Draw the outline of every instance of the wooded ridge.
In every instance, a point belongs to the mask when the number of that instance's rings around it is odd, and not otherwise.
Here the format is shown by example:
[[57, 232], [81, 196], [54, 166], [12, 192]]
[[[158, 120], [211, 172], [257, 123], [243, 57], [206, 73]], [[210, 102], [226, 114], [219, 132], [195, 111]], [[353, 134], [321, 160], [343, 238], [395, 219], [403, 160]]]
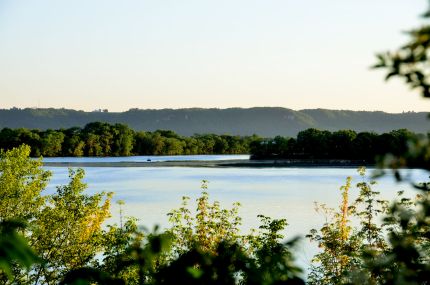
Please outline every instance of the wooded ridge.
[[395, 129], [407, 129], [413, 132], [424, 133], [428, 131], [429, 125], [426, 112], [385, 113], [381, 112], [315, 109], [309, 109], [296, 111], [291, 109], [276, 107], [258, 107], [252, 108], [204, 109], [200, 108], [178, 109], [131, 109], [125, 112], [87, 112], [68, 109], [34, 109], [30, 108], [20, 109], [16, 108], [0, 110], [0, 128], [19, 128], [38, 129], [42, 130], [68, 128], [77, 126], [82, 127], [91, 122], [123, 123], [136, 130], [154, 131], [160, 129], [171, 130], [181, 135], [188, 136], [199, 133], [227, 134], [238, 135], [249, 135], [256, 134], [261, 136], [272, 137], [279, 135], [286, 136], [295, 136], [299, 131], [311, 128], [333, 131], [345, 129], [350, 129], [358, 132], [367, 131], [373, 131], [379, 133], [388, 132]]

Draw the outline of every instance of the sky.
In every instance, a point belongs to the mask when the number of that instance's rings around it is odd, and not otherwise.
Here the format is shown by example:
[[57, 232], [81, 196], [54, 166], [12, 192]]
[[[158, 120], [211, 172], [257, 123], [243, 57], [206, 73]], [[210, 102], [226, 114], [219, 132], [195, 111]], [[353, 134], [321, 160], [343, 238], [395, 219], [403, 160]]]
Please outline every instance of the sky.
[[313, 108], [362, 110], [380, 110], [388, 112], [417, 111], [430, 111], [430, 100], [422, 99], [417, 91], [411, 91], [399, 78], [384, 82], [384, 72], [369, 69], [376, 62], [375, 53], [395, 49], [406, 42], [407, 37], [403, 32], [419, 26], [424, 21], [419, 17], [429, 5], [426, 0], [159, 0], [77, 0], [69, 1], [47, 0], [0, 0], [0, 109], [15, 107], [66, 108], [89, 111], [102, 108], [111, 111], [123, 111], [133, 108], [148, 109], [200, 107], [211, 108], [274, 106], [290, 108], [295, 110]]

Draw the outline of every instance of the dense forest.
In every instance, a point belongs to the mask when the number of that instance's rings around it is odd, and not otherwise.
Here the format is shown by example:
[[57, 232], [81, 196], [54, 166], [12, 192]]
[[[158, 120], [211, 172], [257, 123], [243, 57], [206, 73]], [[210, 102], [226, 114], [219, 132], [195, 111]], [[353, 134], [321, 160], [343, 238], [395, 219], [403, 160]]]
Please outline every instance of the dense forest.
[[252, 141], [250, 145], [250, 152], [253, 159], [332, 159], [359, 160], [365, 163], [373, 163], [378, 156], [380, 157], [387, 154], [391, 154], [397, 156], [405, 154], [407, 152], [409, 144], [424, 139], [426, 135], [420, 134], [416, 134], [404, 129], [395, 130], [387, 133], [379, 134], [368, 132], [364, 132], [358, 133], [351, 130], [342, 130], [333, 132], [314, 129], [313, 128], [299, 132], [296, 138], [291, 138], [278, 136], [271, 139], [261, 139]]
[[366, 132], [357, 133], [351, 130], [342, 130], [333, 132], [317, 130], [312, 128], [299, 132], [296, 138], [278, 136], [271, 138], [263, 138], [255, 135], [242, 137], [238, 136], [209, 134], [195, 135], [189, 137], [181, 136], [172, 131], [158, 130], [153, 132], [135, 131], [123, 124], [112, 124], [97, 122], [87, 124], [84, 128], [73, 127], [69, 129], [51, 130], [39, 131], [41, 130], [15, 129], [3, 128], [0, 132], [0, 149], [9, 149], [25, 144], [31, 146], [31, 153], [33, 157], [43, 156], [48, 157], [95, 156], [99, 157], [110, 156], [153, 155], [183, 155], [206, 154], [251, 154], [251, 159], [332, 159], [355, 160], [365, 163], [374, 163], [376, 157], [390, 153], [397, 156], [405, 153], [408, 148], [408, 144], [421, 139], [426, 135], [412, 133], [405, 129], [397, 130], [381, 134]]
[[131, 109], [125, 112], [106, 112], [102, 110], [95, 112], [88, 112], [65, 109], [20, 109], [0, 110], [0, 128], [23, 128], [44, 130], [49, 129], [65, 129], [77, 126], [83, 128], [86, 124], [98, 121], [113, 124], [119, 123], [124, 124], [137, 131], [155, 131], [159, 129], [171, 130], [183, 136], [191, 136], [198, 133], [229, 134], [248, 136], [255, 134], [265, 137], [284, 136], [296, 136], [300, 131], [310, 128], [333, 131], [349, 129], [359, 132], [369, 131], [379, 133], [388, 132], [395, 129], [407, 129], [413, 132], [426, 132], [428, 128], [427, 116], [425, 112], [409, 112], [394, 114], [382, 112], [338, 110], [314, 109], [301, 110], [297, 111], [285, 108], [264, 107], [257, 108], [201, 109], [202, 108], [149, 110], [137, 109]]
[[24, 144], [31, 146], [31, 155], [35, 157], [42, 155], [47, 157], [60, 156], [120, 156], [143, 155], [222, 154], [239, 154], [248, 153], [250, 141], [257, 140], [257, 136], [245, 137], [226, 135], [205, 134], [188, 137], [181, 136], [172, 131], [164, 130], [158, 130], [154, 132], [135, 131], [122, 124], [112, 124], [97, 122], [87, 124], [84, 128], [75, 127], [67, 129], [41, 131], [37, 130], [3, 128], [0, 132], [0, 149], [9, 149]]
[[84, 128], [73, 127], [69, 129], [51, 130], [39, 131], [41, 130], [15, 129], [3, 128], [0, 132], [0, 149], [9, 149], [24, 144], [31, 146], [31, 153], [33, 157], [43, 156], [48, 157], [97, 156], [164, 155], [223, 154], [250, 154], [252, 159], [332, 159], [355, 160], [364, 163], [374, 163], [376, 157], [390, 153], [397, 156], [406, 153], [408, 143], [422, 139], [426, 135], [416, 134], [404, 129], [397, 130], [381, 134], [366, 132], [357, 133], [351, 130], [343, 130], [334, 132], [309, 129], [299, 132], [296, 138], [277, 136], [273, 138], [263, 138], [255, 135], [243, 137], [239, 136], [208, 134], [196, 135], [189, 137], [181, 136], [172, 131], [158, 130], [154, 132], [135, 131], [124, 125], [96, 122], [87, 124]]

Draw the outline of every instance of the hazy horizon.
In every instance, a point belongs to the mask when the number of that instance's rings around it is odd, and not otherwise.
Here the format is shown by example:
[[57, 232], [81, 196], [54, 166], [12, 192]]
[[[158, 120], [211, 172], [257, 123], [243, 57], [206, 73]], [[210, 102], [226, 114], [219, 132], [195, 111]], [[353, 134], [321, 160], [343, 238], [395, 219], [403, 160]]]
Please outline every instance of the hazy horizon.
[[356, 109], [358, 110], [350, 109], [341, 109], [319, 108], [311, 108], [295, 109], [286, 107], [278, 106], [259, 106], [243, 107], [239, 106], [227, 107], [224, 108], [220, 107], [192, 107], [170, 108], [134, 108], [130, 108], [126, 110], [116, 111], [111, 110], [107, 109], [98, 108], [89, 110], [69, 108], [63, 107], [18, 107], [14, 106], [9, 108], [0, 108], [0, 110], [10, 110], [17, 109], [22, 110], [26, 109], [39, 110], [51, 109], [62, 110], [70, 110], [88, 112], [103, 112], [106, 110], [110, 113], [121, 113], [133, 110], [140, 110], [144, 111], [149, 110], [186, 110], [201, 109], [205, 110], [214, 109], [218, 110], [235, 109], [243, 109], [266, 108], [279, 108], [296, 111], [315, 110], [341, 111], [364, 112], [382, 112], [391, 114], [412, 113], [430, 113], [430, 111], [424, 111], [406, 110], [399, 112], [393, 112], [381, 110], [364, 110]]
[[174, 1], [122, 1], [102, 0], [69, 2], [52, 0], [26, 1], [5, 0], [0, 2], [0, 35], [2, 42], [0, 49], [0, 94], [2, 101], [0, 108], [63, 108], [90, 111], [107, 108], [110, 112], [120, 112], [135, 108], [143, 109], [184, 108], [248, 108], [256, 106], [281, 107], [296, 110], [321, 108], [335, 110], [402, 112], [430, 110], [430, 102], [407, 88], [401, 80], [395, 79], [385, 83], [383, 71], [370, 70], [370, 66], [376, 63], [375, 54], [402, 46], [408, 40], [403, 32], [419, 26], [422, 21], [419, 17], [427, 8], [427, 0], [405, 0], [355, 1], [348, 0], [314, 1], [272, 0], [268, 1], [244, 0], [231, 1], [223, 0], [215, 2], [194, 0]]

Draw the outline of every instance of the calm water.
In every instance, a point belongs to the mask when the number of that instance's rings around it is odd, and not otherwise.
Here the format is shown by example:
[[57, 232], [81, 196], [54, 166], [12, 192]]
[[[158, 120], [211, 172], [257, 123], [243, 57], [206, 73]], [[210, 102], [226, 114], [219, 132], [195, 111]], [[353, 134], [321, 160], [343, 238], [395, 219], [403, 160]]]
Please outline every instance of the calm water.
[[46, 162], [104, 162], [108, 163], [111, 162], [148, 162], [177, 161], [193, 161], [206, 160], [210, 161], [219, 160], [223, 160], [227, 159], [232, 160], [249, 159], [250, 155], [176, 155], [174, 156], [139, 156], [117, 157], [58, 157], [44, 158], [43, 160]]
[[[86, 174], [85, 180], [88, 184], [88, 193], [94, 193], [102, 191], [115, 191], [114, 201], [123, 199], [126, 203], [125, 210], [125, 215], [137, 217], [142, 225], [151, 228], [156, 224], [164, 227], [168, 225], [166, 214], [172, 209], [180, 206], [182, 196], [189, 196], [193, 202], [200, 194], [201, 180], [209, 180], [210, 199], [220, 201], [222, 206], [230, 208], [232, 203], [238, 201], [242, 204], [240, 211], [243, 221], [243, 231], [259, 226], [257, 215], [262, 214], [277, 218], [287, 218], [289, 225], [286, 232], [288, 238], [307, 234], [311, 228], [319, 228], [325, 220], [324, 216], [316, 213], [314, 209], [314, 202], [324, 203], [330, 206], [337, 206], [341, 198], [339, 188], [344, 183], [347, 176], [353, 176], [353, 184], [362, 181], [355, 169], [349, 168], [202, 168], [165, 167], [153, 168], [89, 167], [85, 168]], [[378, 179], [374, 189], [380, 191], [382, 196], [387, 199], [392, 199], [397, 191], [404, 190], [413, 197], [415, 191], [408, 183], [396, 183], [390, 174]], [[298, 260], [301, 265], [309, 264], [311, 257], [317, 250], [315, 245], [311, 245], [305, 240], [297, 247]], [[51, 193], [55, 190], [55, 186], [67, 183], [67, 168], [61, 167], [48, 167], [54, 173], [47, 191]], [[407, 171], [415, 181], [425, 181], [428, 177], [427, 172], [416, 170]], [[118, 222], [118, 206], [113, 202], [113, 217], [109, 222]], [[351, 200], [355, 197], [357, 190], [353, 188], [351, 194]]]

